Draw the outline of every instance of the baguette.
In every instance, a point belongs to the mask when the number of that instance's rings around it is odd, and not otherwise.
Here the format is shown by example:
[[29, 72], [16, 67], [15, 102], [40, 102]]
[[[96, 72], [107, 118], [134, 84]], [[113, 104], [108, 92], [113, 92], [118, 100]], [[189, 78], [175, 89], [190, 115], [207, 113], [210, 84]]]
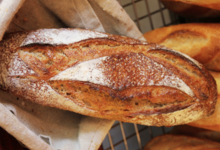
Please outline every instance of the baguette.
[[220, 0], [160, 0], [163, 1], [177, 1], [189, 4], [196, 5], [204, 7], [213, 9], [220, 10]]
[[220, 142], [220, 132], [215, 131], [211, 130], [204, 129], [191, 126], [187, 125], [178, 125], [180, 126], [175, 126], [169, 133], [169, 134], [176, 135], [183, 135], [193, 137], [202, 138], [200, 139], [205, 139], [217, 142]]
[[167, 134], [165, 135], [159, 136], [153, 139], [145, 146], [144, 150], [219, 150], [220, 148], [220, 143], [211, 141], [209, 140], [192, 137], [188, 136], [178, 135], [171, 135]]
[[196, 61], [185, 55], [155, 44], [149, 44], [145, 42], [126, 37], [107, 34], [88, 30], [76, 29], [43, 29], [35, 31], [11, 33], [5, 36], [3, 40], [0, 44], [0, 88], [13, 94], [33, 102], [90, 116], [148, 125], [161, 126], [165, 125], [169, 126], [191, 122], [210, 115], [214, 112], [217, 92], [215, 80], [204, 67]]
[[171, 25], [173, 26], [164, 27], [145, 33], [144, 36], [149, 42], [151, 42], [163, 45], [170, 48], [184, 53], [195, 59], [201, 63], [210, 70], [216, 71], [220, 71], [220, 45], [218, 44], [220, 39], [220, 24], [214, 24], [194, 23], [188, 23], [190, 24]]
[[162, 1], [163, 5], [168, 9], [176, 13], [181, 16], [189, 18], [216, 18], [220, 16], [220, 11], [218, 10], [213, 9], [199, 6], [197, 5], [190, 4], [179, 1]]

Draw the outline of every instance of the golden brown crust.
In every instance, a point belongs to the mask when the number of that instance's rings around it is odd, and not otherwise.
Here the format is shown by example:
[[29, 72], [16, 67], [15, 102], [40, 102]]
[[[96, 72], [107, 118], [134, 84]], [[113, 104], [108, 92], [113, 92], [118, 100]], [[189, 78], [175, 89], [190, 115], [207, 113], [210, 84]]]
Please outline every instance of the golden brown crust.
[[145, 32], [144, 37], [150, 42], [151, 42], [163, 45], [170, 48], [184, 53], [195, 59], [206, 66], [207, 68], [211, 70], [220, 71], [220, 66], [218, 65], [220, 62], [220, 48], [217, 41], [219, 41], [220, 34], [219, 29], [220, 29], [220, 25], [218, 24], [208, 24], [196, 23], [192, 23], [190, 24], [186, 24], [174, 25], [167, 27], [160, 28], [146, 33]]
[[197, 5], [200, 6], [214, 9], [219, 10], [220, 10], [220, 2], [217, 0], [207, 0], [209, 1], [205, 0], [160, 0], [163, 1], [177, 1], [189, 4]]
[[219, 10], [215, 10], [210, 8], [200, 6], [186, 3], [179, 1], [162, 1], [163, 5], [170, 10], [182, 16], [189, 18], [215, 18], [220, 16], [220, 12]]
[[159, 136], [153, 139], [145, 146], [144, 150], [169, 150], [173, 149], [178, 150], [215, 150], [220, 149], [220, 143], [211, 141], [209, 140], [192, 137], [188, 136], [178, 135], [171, 135], [167, 134], [165, 135]]
[[216, 131], [220, 131], [219, 112], [220, 114], [220, 73], [218, 72], [210, 72], [211, 74], [214, 78], [217, 84], [218, 95], [217, 99], [216, 108], [213, 114], [210, 116], [206, 118], [201, 119], [191, 123], [189, 125], [193, 126], [207, 129]]
[[[125, 37], [117, 36], [85, 30], [74, 29], [48, 30], [50, 29], [21, 33], [11, 34], [0, 43], [0, 53], [3, 54], [0, 60], [2, 65], [0, 84], [1, 88], [24, 98], [43, 105], [47, 105], [91, 116], [149, 125], [156, 125], [156, 126], [181, 124], [190, 122], [212, 114], [214, 110], [216, 95], [216, 87], [215, 82], [203, 66], [194, 60], [184, 55], [155, 44], [148, 44], [140, 41]], [[75, 38], [71, 39], [69, 34]], [[63, 40], [59, 37], [64, 36]]]
[[187, 125], [178, 125], [180, 126], [175, 126], [169, 133], [169, 134], [178, 135], [182, 135], [194, 137], [205, 139], [207, 139], [213, 141], [220, 142], [220, 132], [210, 130], [194, 127]]
[[111, 88], [101, 86], [83, 82], [63, 81], [55, 82], [57, 81], [50, 81], [50, 86], [63, 96], [73, 100], [76, 104], [82, 107], [92, 110], [99, 110], [99, 113], [104, 115], [121, 116], [126, 116], [133, 117], [139, 114], [149, 115], [154, 114], [158, 114], [174, 112], [174, 111], [186, 108], [193, 104], [192, 98], [183, 92], [169, 87], [163, 87], [153, 86], [145, 87], [147, 86], [141, 87], [133, 87], [118, 91]]

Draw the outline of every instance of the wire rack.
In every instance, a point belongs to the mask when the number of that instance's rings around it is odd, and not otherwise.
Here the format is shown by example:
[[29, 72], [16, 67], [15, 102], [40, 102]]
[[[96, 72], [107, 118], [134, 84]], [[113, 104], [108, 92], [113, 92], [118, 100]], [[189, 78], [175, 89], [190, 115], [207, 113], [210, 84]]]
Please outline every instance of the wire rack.
[[144, 33], [157, 28], [170, 25], [172, 24], [176, 24], [180, 23], [179, 18], [178, 16], [174, 14], [164, 7], [162, 3], [160, 1], [156, 0], [118, 0], [119, 2], [125, 10], [133, 20], [134, 21], [141, 32]]
[[[126, 123], [115, 121], [115, 122], [111, 129], [108, 133], [102, 144], [101, 149], [106, 150], [143, 150], [143, 149], [147, 142], [149, 142], [153, 137], [164, 134], [170, 131], [172, 128], [163, 127], [145, 126], [136, 124]], [[118, 0], [121, 5], [136, 24], [140, 31], [143, 33], [147, 32], [160, 27], [181, 23], [181, 19], [176, 15], [169, 11], [157, 0]]]

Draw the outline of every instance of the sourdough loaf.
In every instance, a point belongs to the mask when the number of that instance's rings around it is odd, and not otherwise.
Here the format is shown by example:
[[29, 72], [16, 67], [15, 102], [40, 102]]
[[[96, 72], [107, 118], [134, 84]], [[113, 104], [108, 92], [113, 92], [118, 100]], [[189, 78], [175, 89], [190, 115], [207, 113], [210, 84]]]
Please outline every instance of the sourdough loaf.
[[144, 150], [219, 150], [220, 148], [220, 143], [211, 141], [209, 140], [192, 137], [188, 136], [178, 135], [173, 135], [165, 134], [167, 135], [162, 135], [157, 137], [153, 139], [145, 146]]
[[144, 36], [149, 42], [151, 42], [163, 45], [170, 48], [184, 53], [195, 59], [206, 66], [208, 69], [216, 71], [220, 71], [220, 45], [218, 44], [220, 39], [220, 24], [215, 24], [195, 23], [191, 23], [187, 24], [173, 25], [171, 26], [159, 28], [149, 32], [145, 33]]
[[79, 29], [42, 29], [29, 32], [19, 32], [6, 35], [0, 45], [0, 88], [20, 97], [40, 104], [67, 110], [86, 115], [103, 118], [143, 124], [160, 126], [164, 125], [169, 126], [188, 123], [207, 116], [211, 115], [214, 111], [216, 100], [216, 84], [213, 78], [203, 66], [188, 56], [155, 44], [151, 44], [126, 37]]

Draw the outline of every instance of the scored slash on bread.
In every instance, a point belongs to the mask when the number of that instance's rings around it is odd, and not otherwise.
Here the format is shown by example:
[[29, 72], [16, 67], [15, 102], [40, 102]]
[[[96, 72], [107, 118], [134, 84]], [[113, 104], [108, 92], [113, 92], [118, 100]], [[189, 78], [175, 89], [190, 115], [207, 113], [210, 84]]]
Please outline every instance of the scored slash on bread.
[[0, 76], [0, 87], [5, 90], [18, 96], [43, 105], [46, 105], [90, 116], [136, 123], [148, 125], [153, 125], [160, 126], [164, 125], [169, 126], [179, 124], [184, 124], [210, 115], [213, 113], [216, 101], [216, 85], [214, 80], [205, 68], [197, 62], [185, 55], [155, 44], [151, 44], [130, 38], [126, 37], [107, 34], [88, 30], [76, 29], [42, 29], [37, 31], [13, 33], [5, 36], [3, 41], [0, 44], [0, 61], [1, 65]]
[[203, 118], [199, 120], [189, 123], [189, 125], [201, 128], [203, 128], [216, 131], [220, 131], [219, 112], [220, 114], [220, 72], [216, 72], [210, 71], [210, 73], [214, 78], [216, 82], [217, 86], [217, 91], [218, 95], [217, 97], [217, 101], [214, 113], [210, 116], [206, 118]]

